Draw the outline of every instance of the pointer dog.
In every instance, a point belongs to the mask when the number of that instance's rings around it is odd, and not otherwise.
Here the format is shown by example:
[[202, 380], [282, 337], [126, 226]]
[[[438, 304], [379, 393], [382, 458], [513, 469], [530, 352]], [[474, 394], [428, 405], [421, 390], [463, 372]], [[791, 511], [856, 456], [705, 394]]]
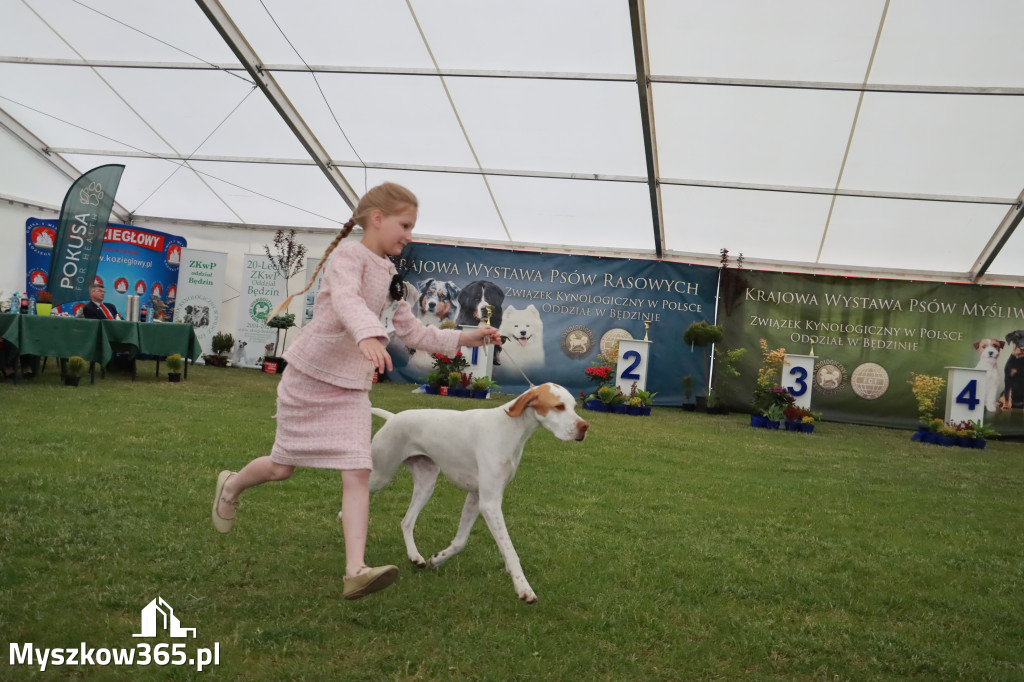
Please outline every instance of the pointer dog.
[[[371, 452], [373, 463], [369, 490], [376, 491], [387, 487], [402, 462], [412, 472], [414, 487], [410, 505], [401, 525], [409, 559], [419, 567], [440, 566], [464, 548], [478, 515], [482, 515], [498, 546], [519, 599], [534, 604], [538, 599], [526, 579], [506, 526], [502, 510], [503, 491], [514, 477], [527, 440], [540, 425], [563, 441], [584, 440], [589, 424], [575, 413], [575, 399], [567, 389], [551, 382], [532, 388], [505, 405], [489, 409], [457, 410], [427, 409], [407, 410], [397, 414], [374, 408], [373, 413], [388, 420], [373, 437]], [[468, 493], [463, 509], [457, 533], [450, 546], [425, 560], [416, 547], [413, 534], [417, 517], [433, 493], [438, 473], [443, 472], [454, 484]]]

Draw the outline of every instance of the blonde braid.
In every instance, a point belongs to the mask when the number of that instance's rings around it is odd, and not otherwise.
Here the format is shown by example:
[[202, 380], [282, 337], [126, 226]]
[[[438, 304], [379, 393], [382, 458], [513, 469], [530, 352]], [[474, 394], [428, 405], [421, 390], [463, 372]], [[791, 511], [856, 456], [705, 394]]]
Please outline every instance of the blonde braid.
[[297, 293], [288, 297], [281, 303], [273, 309], [266, 319], [267, 321], [287, 311], [292, 299], [305, 293], [310, 289], [324, 265], [327, 261], [329, 256], [340, 242], [351, 233], [356, 224], [354, 215], [344, 225], [342, 229], [337, 235], [331, 243], [320, 260], [312, 276], [304, 289]]

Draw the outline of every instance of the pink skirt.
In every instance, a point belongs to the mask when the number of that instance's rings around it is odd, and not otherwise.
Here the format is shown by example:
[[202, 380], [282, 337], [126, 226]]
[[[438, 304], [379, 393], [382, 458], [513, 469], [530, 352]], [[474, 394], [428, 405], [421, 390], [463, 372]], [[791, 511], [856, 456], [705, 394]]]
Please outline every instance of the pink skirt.
[[289, 366], [282, 376], [277, 393], [276, 436], [270, 459], [276, 463], [292, 466], [345, 470], [373, 468], [370, 456], [371, 418], [369, 394], [367, 390], [342, 388], [315, 379]]

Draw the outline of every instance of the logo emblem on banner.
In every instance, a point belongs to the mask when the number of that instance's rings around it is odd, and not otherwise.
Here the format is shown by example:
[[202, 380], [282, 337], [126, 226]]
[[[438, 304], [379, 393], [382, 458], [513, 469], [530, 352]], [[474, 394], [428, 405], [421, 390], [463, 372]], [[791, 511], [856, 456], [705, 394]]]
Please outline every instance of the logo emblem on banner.
[[594, 343], [594, 336], [592, 331], [588, 327], [581, 325], [575, 325], [566, 329], [562, 335], [561, 344], [561, 348], [564, 354], [571, 358], [582, 358], [590, 353]]
[[889, 375], [883, 367], [875, 363], [869, 363], [860, 364], [854, 371], [850, 380], [851, 385], [855, 393], [862, 398], [869, 400], [877, 399], [886, 393], [889, 385]]
[[273, 307], [270, 301], [265, 298], [256, 298], [250, 306], [250, 316], [253, 321], [265, 321], [269, 313]]
[[820, 394], [829, 395], [834, 395], [840, 392], [846, 384], [848, 380], [848, 373], [844, 366], [839, 362], [832, 360], [822, 360], [815, 365], [814, 376], [815, 392]]

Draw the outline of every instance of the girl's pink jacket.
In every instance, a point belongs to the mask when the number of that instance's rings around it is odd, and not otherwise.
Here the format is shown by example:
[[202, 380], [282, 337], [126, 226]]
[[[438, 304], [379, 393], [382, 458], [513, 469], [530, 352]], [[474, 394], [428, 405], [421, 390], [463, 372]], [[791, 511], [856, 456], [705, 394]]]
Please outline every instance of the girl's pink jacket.
[[[322, 271], [322, 278], [315, 304], [313, 318], [303, 329], [284, 355], [290, 366], [318, 380], [344, 388], [369, 390], [372, 384], [373, 364], [364, 358], [357, 344], [363, 339], [377, 337], [386, 345], [389, 339], [381, 318], [387, 304], [391, 302], [388, 292], [390, 281], [396, 272], [393, 264], [387, 259], [376, 255], [358, 241], [349, 241], [337, 246]], [[394, 315], [393, 324], [397, 335], [407, 346], [452, 356], [458, 351], [460, 331], [454, 329], [446, 330], [425, 326], [414, 316], [408, 303], [403, 300]]]

